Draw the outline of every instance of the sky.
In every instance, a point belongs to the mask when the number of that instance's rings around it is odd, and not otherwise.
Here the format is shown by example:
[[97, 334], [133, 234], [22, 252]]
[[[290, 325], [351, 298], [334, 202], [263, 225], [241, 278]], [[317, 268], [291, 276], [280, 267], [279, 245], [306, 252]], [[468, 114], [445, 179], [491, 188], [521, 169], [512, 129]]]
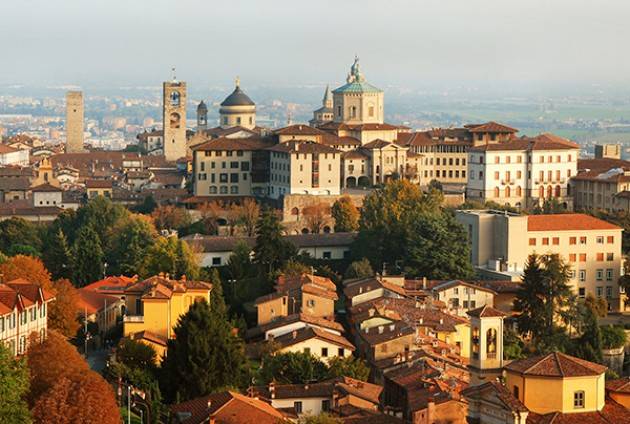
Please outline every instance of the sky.
[[355, 55], [359, 55], [362, 69], [368, 80], [383, 88], [393, 86], [413, 88], [444, 84], [630, 84], [630, 56], [627, 52], [630, 35], [630, 1], [621, 0], [227, 0], [4, 0], [0, 2], [0, 86], [15, 84], [46, 86], [70, 85], [87, 86], [156, 86], [171, 76], [171, 67], [176, 66], [178, 78], [198, 87], [230, 86], [238, 74], [243, 84], [275, 87], [342, 83]]

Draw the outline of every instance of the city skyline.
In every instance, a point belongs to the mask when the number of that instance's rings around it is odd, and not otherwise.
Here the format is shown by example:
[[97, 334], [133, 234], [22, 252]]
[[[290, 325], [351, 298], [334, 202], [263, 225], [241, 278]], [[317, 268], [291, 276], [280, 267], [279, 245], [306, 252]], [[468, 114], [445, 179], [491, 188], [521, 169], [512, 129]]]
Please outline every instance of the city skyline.
[[577, 84], [625, 84], [630, 70], [630, 60], [619, 55], [615, 41], [630, 35], [622, 20], [630, 10], [630, 5], [620, 1], [610, 2], [604, 11], [585, 1], [574, 2], [560, 1], [549, 4], [542, 1], [516, 2], [480, 1], [473, 4], [452, 1], [445, 4], [433, 1], [417, 3], [395, 0], [383, 11], [379, 2], [318, 2], [319, 8], [300, 7], [286, 1], [263, 2], [241, 1], [234, 4], [210, 4], [193, 0], [181, 2], [163, 1], [125, 3], [121, 1], [91, 2], [89, 8], [75, 0], [61, 0], [52, 5], [38, 0], [19, 4], [11, 2], [0, 6], [0, 13], [6, 18], [0, 36], [13, 41], [5, 46], [4, 57], [11, 58], [0, 71], [0, 85], [21, 84], [96, 86], [151, 85], [168, 78], [172, 66], [192, 86], [226, 86], [237, 74], [249, 85], [281, 86], [338, 83], [346, 70], [348, 61], [356, 54], [360, 56], [368, 77], [386, 87], [391, 85], [412, 88], [444, 84], [530, 85]]

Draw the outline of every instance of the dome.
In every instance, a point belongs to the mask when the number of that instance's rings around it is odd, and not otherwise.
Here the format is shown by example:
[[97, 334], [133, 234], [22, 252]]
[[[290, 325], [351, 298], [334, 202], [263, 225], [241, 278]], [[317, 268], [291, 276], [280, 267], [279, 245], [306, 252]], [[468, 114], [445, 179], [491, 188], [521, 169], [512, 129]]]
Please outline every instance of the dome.
[[198, 113], [199, 112], [206, 111], [208, 110], [206, 105], [203, 100], [199, 103], [199, 104], [197, 108]]
[[238, 85], [237, 85], [233, 92], [221, 103], [221, 106], [255, 106], [255, 103], [242, 91]]

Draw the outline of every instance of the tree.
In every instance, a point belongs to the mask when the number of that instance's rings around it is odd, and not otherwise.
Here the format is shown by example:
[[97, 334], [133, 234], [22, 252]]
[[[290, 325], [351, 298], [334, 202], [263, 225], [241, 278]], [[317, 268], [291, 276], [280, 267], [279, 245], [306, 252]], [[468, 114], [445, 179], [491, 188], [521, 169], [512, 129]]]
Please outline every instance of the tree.
[[48, 289], [52, 289], [52, 282], [50, 273], [45, 267], [42, 261], [38, 258], [22, 255], [17, 255], [7, 259], [5, 262], [0, 264], [0, 273], [3, 277], [3, 281], [7, 282], [16, 279], [22, 278], [43, 288]]
[[109, 245], [109, 238], [113, 235], [111, 231], [119, 220], [128, 216], [129, 212], [125, 207], [113, 203], [110, 199], [103, 196], [96, 196], [88, 201], [88, 203], [79, 208], [76, 213], [76, 217], [71, 224], [75, 227], [74, 237], [71, 237], [70, 232], [64, 231], [70, 242], [74, 243], [84, 229], [89, 226], [97, 235], [101, 248]]
[[213, 288], [210, 295], [210, 308], [214, 315], [215, 315], [220, 319], [227, 320], [227, 307], [225, 301], [223, 293], [223, 287], [221, 279], [218, 270], [215, 268], [211, 268], [209, 275], [209, 279], [212, 284]]
[[591, 310], [585, 307], [584, 326], [584, 330], [576, 346], [575, 356], [579, 357], [585, 360], [593, 362], [602, 363], [602, 335], [598, 324], [596, 314]]
[[312, 272], [310, 267], [296, 260], [290, 259], [285, 264], [281, 271], [283, 275], [287, 278], [299, 277], [305, 274], [308, 274]]
[[68, 279], [61, 279], [52, 283], [52, 290], [55, 296], [55, 300], [51, 302], [48, 313], [48, 328], [53, 329], [58, 331], [66, 337], [70, 338], [75, 336], [80, 325], [76, 318], [77, 314], [78, 296], [78, 291]]
[[200, 215], [200, 220], [203, 225], [204, 232], [205, 234], [214, 235], [218, 234], [218, 220], [222, 210], [221, 206], [216, 202], [212, 202], [208, 203], [205, 203], [196, 208]]
[[349, 196], [343, 196], [334, 202], [331, 211], [332, 216], [335, 222], [335, 232], [350, 232], [357, 231], [359, 227], [359, 221], [360, 213]]
[[73, 277], [75, 284], [81, 287], [98, 280], [104, 276], [104, 255], [100, 239], [97, 233], [90, 225], [86, 225], [79, 230], [78, 234], [73, 246], [73, 255], [74, 259], [73, 268]]
[[592, 293], [588, 293], [583, 304], [594, 313], [597, 318], [603, 318], [607, 316], [608, 310], [608, 302], [603, 298], [596, 298]]
[[5, 345], [0, 342], [0, 422], [10, 424], [15, 424], [30, 423], [31, 419], [26, 398], [29, 388], [29, 372], [25, 358], [15, 358]]
[[606, 325], [600, 328], [602, 339], [602, 349], [615, 349], [620, 347], [625, 346], [627, 337], [623, 327], [619, 326]]
[[319, 381], [325, 379], [329, 373], [326, 364], [311, 354], [302, 352], [289, 352], [270, 354], [264, 356], [257, 380], [258, 384], [267, 384], [273, 380], [280, 384], [300, 384]]
[[435, 179], [433, 179], [429, 182], [428, 187], [430, 190], [434, 190], [443, 191], [443, 186], [441, 182]]
[[243, 227], [244, 232], [246, 236], [251, 237], [255, 236], [256, 225], [258, 218], [260, 214], [260, 208], [255, 200], [251, 199], [245, 199], [242, 204], [238, 209], [238, 220], [239, 224]]
[[174, 338], [168, 341], [167, 354], [162, 363], [160, 385], [168, 400], [186, 400], [206, 395], [222, 387], [246, 384], [247, 374], [243, 340], [234, 333], [231, 324], [212, 311], [204, 300], [193, 304], [185, 315], [181, 316], [174, 330]]
[[111, 274], [133, 275], [137, 273], [146, 257], [148, 249], [152, 247], [157, 237], [157, 232], [152, 222], [148, 217], [141, 215], [130, 215], [130, 216], [120, 220], [114, 228], [107, 256]]
[[350, 264], [346, 270], [344, 277], [346, 279], [351, 279], [366, 278], [374, 276], [374, 272], [369, 261], [365, 258], [360, 259], [362, 260], [355, 261]]
[[89, 369], [87, 362], [80, 356], [75, 347], [70, 344], [62, 335], [54, 331], [49, 331], [47, 337], [43, 343], [38, 343], [36, 339], [31, 341], [27, 354], [28, 365], [31, 373], [30, 378], [30, 383], [29, 402], [32, 405], [58, 381], [63, 377], [71, 378], [75, 374], [85, 374]]
[[116, 360], [131, 369], [151, 369], [155, 366], [157, 358], [156, 351], [148, 344], [126, 338], [122, 339], [116, 350]]
[[43, 249], [43, 259], [47, 268], [51, 273], [53, 278], [57, 279], [62, 278], [70, 278], [72, 273], [72, 265], [73, 261], [72, 252], [65, 234], [61, 228], [59, 228], [56, 233], [52, 234], [46, 246], [46, 249]]
[[142, 214], [149, 215], [158, 207], [158, 205], [154, 198], [152, 194], [149, 194], [149, 195], [145, 197], [142, 203], [135, 208], [135, 211]]
[[230, 278], [237, 281], [252, 276], [251, 248], [243, 241], [239, 241], [235, 246], [229, 258], [228, 257], [227, 270]]
[[188, 279], [196, 279], [199, 274], [199, 268], [197, 260], [194, 253], [186, 243], [175, 236], [165, 237], [160, 236], [152, 246], [148, 249], [143, 263], [138, 273], [146, 278], [161, 273], [169, 273], [174, 278], [180, 278], [185, 275]]
[[256, 242], [254, 249], [254, 262], [260, 266], [269, 276], [282, 267], [287, 260], [296, 255], [296, 249], [294, 245], [282, 238], [282, 233], [283, 229], [279, 217], [273, 210], [267, 208], [263, 210], [257, 223], [256, 230], [257, 235]]
[[13, 217], [7, 220], [0, 221], [0, 251], [6, 252], [7, 254], [12, 255], [19, 253], [26, 248], [30, 248], [35, 252], [34, 256], [38, 256], [42, 246], [37, 227], [32, 223], [27, 221], [22, 218]]
[[342, 424], [343, 422], [342, 420], [326, 413], [321, 413], [317, 415], [308, 415], [303, 417], [299, 419], [298, 424]]
[[153, 211], [151, 215], [155, 223], [155, 226], [160, 230], [169, 230], [178, 229], [190, 225], [190, 217], [188, 213], [185, 209], [170, 205], [163, 205], [165, 206], [160, 206]]
[[467, 235], [459, 223], [454, 219], [452, 212], [441, 208], [442, 194], [434, 189], [425, 194], [416, 186], [406, 180], [389, 182], [382, 188], [374, 191], [364, 199], [361, 215], [359, 232], [352, 247], [354, 258], [367, 258], [373, 266], [378, 267], [388, 265], [403, 268], [409, 276], [440, 279], [469, 278], [473, 272], [469, 257], [469, 248], [466, 242]]
[[355, 356], [343, 357], [345, 358], [335, 357], [328, 361], [328, 374], [329, 378], [342, 377], [348, 377], [363, 381], [367, 381], [370, 374], [370, 369], [364, 360], [353, 357]]
[[533, 254], [528, 257], [523, 276], [522, 283], [516, 297], [514, 304], [515, 311], [520, 313], [517, 317], [518, 327], [521, 334], [530, 334], [534, 344], [545, 342], [544, 338], [552, 338], [556, 336], [557, 322], [562, 321], [568, 322], [567, 313], [571, 308], [571, 304], [576, 301], [568, 284], [570, 277], [570, 267], [556, 254], [544, 255], [540, 256]]
[[75, 423], [96, 424], [120, 424], [120, 414], [112, 388], [102, 377], [93, 371], [89, 370], [85, 372], [68, 377], [63, 375], [36, 402], [33, 409], [33, 418], [36, 423], [42, 423], [71, 424]]
[[503, 352], [505, 360], [511, 360], [522, 359], [526, 357], [525, 353], [523, 352], [524, 348], [524, 343], [512, 327], [506, 326], [504, 327], [503, 344], [504, 347]]
[[323, 232], [324, 228], [330, 223], [330, 215], [331, 209], [326, 203], [320, 202], [309, 205], [303, 208], [303, 215], [306, 224], [310, 232], [317, 234]]

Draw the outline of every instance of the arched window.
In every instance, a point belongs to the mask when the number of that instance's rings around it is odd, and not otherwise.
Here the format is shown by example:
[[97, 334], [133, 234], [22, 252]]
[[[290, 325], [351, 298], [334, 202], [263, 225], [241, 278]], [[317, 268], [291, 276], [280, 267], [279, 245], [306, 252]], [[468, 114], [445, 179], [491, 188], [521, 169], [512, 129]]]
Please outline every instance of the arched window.
[[559, 185], [558, 184], [555, 188], [555, 197], [560, 197], [561, 195], [561, 186]]
[[511, 190], [509, 186], [506, 186], [505, 191], [505, 197], [507, 198], [511, 197]]
[[518, 197], [521, 197], [522, 195], [522, 190], [520, 186], [517, 186], [516, 189], [516, 193], [514, 194]]
[[497, 187], [495, 187], [494, 192], [494, 197], [496, 198], [500, 197], [500, 189]]
[[553, 188], [551, 185], [547, 187], [547, 197], [550, 198], [553, 196]]
[[297, 216], [298, 214], [299, 216], [299, 209], [296, 207], [295, 207], [291, 209], [291, 215]]
[[325, 233], [329, 233], [331, 232], [331, 228], [328, 226], [324, 226], [323, 231]]
[[308, 234], [309, 232], [310, 231], [306, 228], [303, 228], [301, 231], [302, 234]]
[[209, 189], [209, 193], [212, 194], [216, 194], [217, 192], [217, 187], [215, 186], [210, 186]]
[[492, 358], [496, 357], [497, 349], [497, 334], [496, 329], [491, 328], [486, 331], [486, 353], [488, 358]]
[[545, 193], [544, 188], [545, 187], [541, 186], [539, 188], [539, 196], [540, 198], [544, 198], [545, 197]]

